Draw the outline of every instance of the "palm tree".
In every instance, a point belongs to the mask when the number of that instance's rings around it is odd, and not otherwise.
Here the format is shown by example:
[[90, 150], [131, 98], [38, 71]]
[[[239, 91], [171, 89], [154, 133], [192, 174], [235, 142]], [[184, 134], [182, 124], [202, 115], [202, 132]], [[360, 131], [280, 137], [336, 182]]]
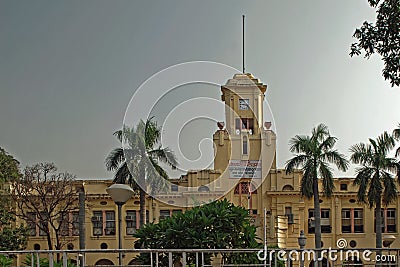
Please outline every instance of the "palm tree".
[[[397, 189], [393, 173], [395, 173], [399, 166], [399, 163], [393, 158], [387, 156], [390, 151], [395, 145], [394, 137], [385, 132], [375, 140], [370, 138], [368, 144], [360, 143], [351, 147], [350, 152], [352, 153], [351, 157], [351, 161], [356, 164], [360, 164], [362, 166], [356, 170], [356, 177], [353, 183], [359, 187], [357, 197], [359, 202], [368, 204], [370, 208], [376, 207], [376, 248], [382, 248], [382, 217], [381, 210], [382, 204], [385, 206], [389, 204], [397, 198]], [[400, 183], [399, 178], [396, 182]]]
[[112, 150], [107, 157], [105, 162], [107, 170], [112, 171], [116, 171], [114, 178], [114, 183], [127, 183], [131, 185], [133, 189], [139, 190], [140, 196], [140, 227], [145, 223], [145, 204], [146, 190], [150, 189], [152, 193], [167, 185], [165, 181], [169, 178], [167, 172], [159, 165], [159, 161], [163, 162], [175, 169], [177, 162], [174, 154], [169, 148], [163, 148], [158, 144], [161, 136], [161, 128], [157, 126], [157, 123], [153, 121], [153, 118], [149, 118], [145, 123], [142, 119], [135, 128], [131, 128], [124, 126], [123, 129], [116, 131], [114, 134], [117, 138], [124, 146], [119, 147]]
[[303, 172], [300, 190], [302, 195], [309, 199], [314, 198], [315, 232], [315, 245], [316, 249], [321, 248], [321, 234], [320, 211], [319, 192], [318, 177], [321, 177], [323, 186], [323, 192], [327, 197], [331, 196], [334, 189], [334, 186], [332, 170], [328, 163], [334, 164], [340, 171], [347, 171], [349, 164], [344, 155], [333, 149], [336, 142], [337, 138], [331, 136], [328, 129], [324, 124], [320, 124], [312, 130], [312, 136], [301, 136], [297, 135], [291, 139], [289, 143], [291, 152], [295, 154], [293, 158], [287, 161], [286, 166], [286, 173], [291, 173], [296, 168], [301, 167]]

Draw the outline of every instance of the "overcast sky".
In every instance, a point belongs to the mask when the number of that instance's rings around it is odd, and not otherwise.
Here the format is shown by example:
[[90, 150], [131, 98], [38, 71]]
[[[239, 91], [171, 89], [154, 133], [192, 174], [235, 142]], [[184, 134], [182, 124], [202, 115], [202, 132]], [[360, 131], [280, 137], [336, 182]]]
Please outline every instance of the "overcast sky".
[[[172, 65], [195, 60], [220, 62], [241, 69], [241, 15], [246, 14], [246, 69], [268, 85], [267, 98], [274, 115], [278, 141], [278, 165], [282, 168], [291, 155], [288, 150], [288, 140], [296, 134], [309, 134], [312, 127], [322, 122], [328, 125], [333, 135], [339, 137], [338, 150], [348, 155], [348, 148], [353, 144], [366, 141], [386, 130], [391, 131], [400, 121], [400, 89], [391, 87], [381, 76], [382, 63], [376, 55], [368, 61], [362, 58], [350, 58], [348, 55], [354, 29], [367, 19], [374, 20], [374, 13], [365, 0], [333, 0], [217, 1], [29, 1], [0, 1], [0, 145], [21, 161], [22, 166], [42, 161], [55, 162], [61, 169], [74, 173], [80, 178], [105, 178], [113, 175], [104, 168], [104, 159], [110, 150], [119, 145], [111, 133], [121, 127], [125, 111], [134, 92], [150, 76]], [[218, 98], [221, 92], [218, 87], [204, 88], [202, 95]], [[191, 96], [202, 87], [191, 86], [182, 87], [182, 94]], [[203, 136], [211, 136], [217, 128], [214, 123], [212, 129], [199, 127]], [[193, 140], [186, 138], [184, 149], [190, 151]], [[352, 176], [351, 172], [338, 176]]]

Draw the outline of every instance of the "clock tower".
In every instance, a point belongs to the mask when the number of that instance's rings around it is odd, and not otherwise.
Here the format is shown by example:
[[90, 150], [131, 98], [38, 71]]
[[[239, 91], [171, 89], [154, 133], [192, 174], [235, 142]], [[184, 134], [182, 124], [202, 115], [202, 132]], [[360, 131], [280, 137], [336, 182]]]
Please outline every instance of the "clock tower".
[[260, 186], [264, 179], [268, 175], [270, 168], [276, 168], [275, 164], [276, 135], [271, 129], [271, 118], [265, 118], [263, 113], [265, 94], [267, 86], [248, 73], [246, 74], [235, 74], [233, 78], [228, 80], [226, 84], [221, 86], [222, 99], [225, 103], [225, 123], [218, 122], [219, 130], [213, 135], [215, 156], [214, 161], [214, 169], [220, 170], [224, 179], [225, 186], [232, 186], [240, 179], [251, 179], [251, 181], [256, 187]]

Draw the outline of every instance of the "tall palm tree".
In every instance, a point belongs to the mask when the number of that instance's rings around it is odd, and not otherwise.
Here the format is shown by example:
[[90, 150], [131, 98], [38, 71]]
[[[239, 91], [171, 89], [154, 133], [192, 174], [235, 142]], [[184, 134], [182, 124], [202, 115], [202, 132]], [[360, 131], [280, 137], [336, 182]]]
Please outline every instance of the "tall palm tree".
[[[353, 163], [362, 165], [356, 171], [357, 175], [353, 183], [359, 187], [357, 197], [359, 202], [368, 204], [370, 208], [376, 207], [376, 248], [382, 248], [382, 216], [381, 212], [382, 204], [385, 206], [389, 204], [397, 198], [397, 189], [393, 174], [398, 170], [399, 164], [395, 159], [388, 156], [389, 151], [394, 148], [395, 144], [394, 137], [385, 132], [375, 140], [370, 138], [368, 144], [360, 143], [352, 146], [350, 150], [351, 154], [351, 160]], [[399, 178], [396, 182], [400, 183]]]
[[117, 138], [124, 146], [119, 147], [112, 150], [107, 157], [105, 162], [107, 170], [112, 171], [116, 171], [114, 178], [114, 183], [127, 183], [131, 185], [133, 189], [139, 190], [140, 195], [140, 227], [145, 223], [145, 204], [146, 190], [155, 191], [166, 185], [165, 181], [169, 178], [167, 172], [159, 165], [159, 161], [163, 162], [175, 169], [177, 162], [174, 153], [168, 148], [163, 148], [159, 144], [161, 133], [161, 129], [153, 119], [149, 118], [145, 123], [142, 119], [135, 128], [131, 128], [124, 126], [123, 129], [116, 131], [114, 134]]
[[286, 173], [291, 173], [296, 168], [301, 167], [303, 172], [300, 190], [302, 195], [309, 199], [314, 198], [315, 232], [315, 245], [316, 249], [321, 248], [321, 232], [319, 190], [318, 180], [320, 176], [322, 180], [324, 196], [331, 196], [334, 189], [334, 186], [332, 170], [328, 163], [334, 164], [339, 170], [344, 171], [348, 170], [349, 163], [343, 154], [341, 154], [333, 148], [337, 140], [337, 138], [331, 136], [326, 125], [320, 124], [312, 130], [312, 136], [301, 136], [297, 135], [291, 139], [289, 143], [291, 152], [295, 154], [293, 158], [287, 161], [286, 166]]

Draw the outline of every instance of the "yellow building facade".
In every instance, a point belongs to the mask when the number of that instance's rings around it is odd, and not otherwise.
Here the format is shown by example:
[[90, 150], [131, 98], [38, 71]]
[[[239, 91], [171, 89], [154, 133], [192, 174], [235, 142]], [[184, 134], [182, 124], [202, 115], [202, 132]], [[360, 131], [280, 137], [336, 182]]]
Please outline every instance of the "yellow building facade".
[[[314, 247], [314, 228], [313, 201], [300, 196], [301, 171], [287, 174], [276, 166], [276, 135], [271, 128], [270, 118], [265, 117], [264, 109], [266, 86], [250, 74], [237, 74], [221, 87], [222, 100], [225, 104], [225, 122], [218, 122], [218, 129], [213, 135], [215, 153], [214, 170], [205, 170], [191, 171], [177, 179], [172, 179], [171, 187], [167, 193], [146, 199], [146, 210], [147, 222], [156, 222], [177, 212], [183, 212], [195, 204], [194, 201], [203, 202], [218, 198], [226, 198], [234, 204], [248, 209], [254, 223], [258, 228], [257, 233], [262, 240], [266, 228], [267, 244], [277, 244], [281, 248], [298, 248], [298, 239], [301, 229], [306, 233], [308, 249]], [[336, 247], [336, 241], [341, 238], [347, 239], [349, 247], [364, 248], [375, 246], [374, 219], [374, 211], [356, 201], [357, 188], [353, 187], [352, 178], [334, 178], [335, 190], [331, 198], [321, 197], [321, 219], [323, 248]], [[111, 180], [86, 180], [77, 182], [77, 187], [83, 188], [86, 197], [85, 206], [85, 249], [114, 249], [118, 247], [117, 232], [117, 207], [105, 190], [112, 184]], [[139, 226], [139, 197], [135, 196], [122, 207], [122, 226], [123, 248], [132, 248], [135, 240], [132, 236]], [[383, 233], [398, 236], [398, 211], [400, 204], [400, 199], [384, 209]], [[88, 265], [117, 264], [119, 255], [91, 254], [86, 259]], [[41, 236], [38, 227], [33, 226], [27, 249], [46, 249], [46, 238]], [[65, 249], [79, 249], [79, 242], [77, 224], [72, 223], [70, 229], [65, 237], [66, 243]], [[131, 263], [134, 255], [125, 255], [124, 264]], [[391, 247], [399, 247], [400, 241], [396, 239]], [[69, 217], [76, 218], [76, 214]]]

